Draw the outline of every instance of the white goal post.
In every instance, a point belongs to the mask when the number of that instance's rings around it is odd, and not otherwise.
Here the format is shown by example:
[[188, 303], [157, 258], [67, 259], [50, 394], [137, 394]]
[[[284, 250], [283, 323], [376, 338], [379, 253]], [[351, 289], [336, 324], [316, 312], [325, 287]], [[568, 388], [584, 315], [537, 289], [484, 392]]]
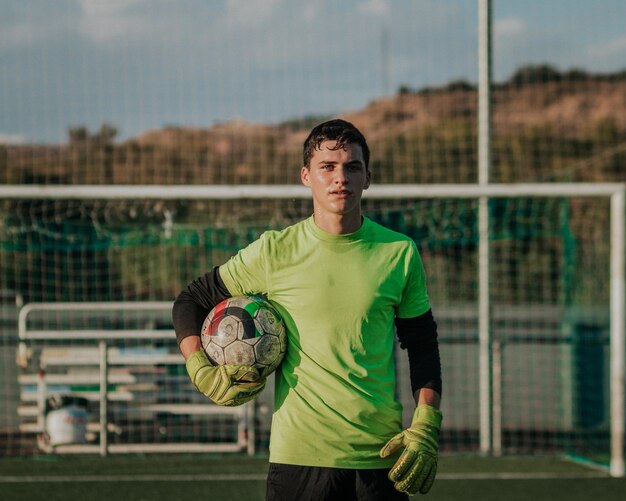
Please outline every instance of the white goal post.
[[[625, 285], [626, 237], [625, 221], [626, 209], [626, 183], [529, 183], [525, 184], [481, 184], [377, 185], [364, 192], [366, 198], [379, 199], [413, 198], [418, 199], [448, 198], [483, 199], [514, 197], [561, 197], [606, 198], [610, 200], [610, 410], [611, 455], [610, 472], [612, 476], [621, 477], [625, 475], [624, 451], [625, 415], [625, 383], [626, 289]], [[295, 185], [217, 185], [211, 186], [115, 185], [1, 185], [0, 199], [80, 199], [109, 200], [120, 199], [199, 200], [206, 199], [221, 200], [244, 199], [303, 199], [311, 197], [308, 188]], [[489, 433], [490, 452], [498, 452], [500, 448], [499, 400], [491, 388], [481, 384], [480, 393], [481, 402], [489, 402], [489, 406], [481, 405], [481, 433]], [[480, 321], [481, 375], [488, 375], [495, 387], [498, 383], [498, 367], [493, 361], [488, 318]], [[490, 311], [489, 298], [480, 297], [479, 309], [481, 317]], [[480, 259], [480, 276], [489, 276], [489, 259]]]

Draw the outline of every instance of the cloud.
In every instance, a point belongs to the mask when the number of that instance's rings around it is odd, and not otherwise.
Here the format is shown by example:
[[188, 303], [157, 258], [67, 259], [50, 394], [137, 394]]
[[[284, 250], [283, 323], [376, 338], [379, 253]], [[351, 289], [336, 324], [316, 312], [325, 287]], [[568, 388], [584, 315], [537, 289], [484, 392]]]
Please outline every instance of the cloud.
[[626, 36], [622, 37], [616, 38], [604, 43], [591, 46], [587, 52], [593, 57], [608, 57], [621, 56], [626, 57]]
[[364, 14], [372, 16], [378, 18], [389, 18], [391, 13], [391, 9], [388, 0], [368, 0], [358, 6], [358, 11]]
[[43, 32], [37, 24], [29, 21], [24, 21], [19, 23], [19, 24], [4, 26], [0, 30], [0, 46], [5, 50], [31, 45], [39, 40], [43, 37]]
[[276, 13], [280, 4], [285, 0], [227, 0], [225, 14], [228, 21], [234, 25], [246, 27], [259, 26], [269, 21]]
[[519, 37], [525, 35], [528, 31], [528, 27], [524, 19], [518, 18], [505, 18], [503, 19], [499, 19], [494, 22], [494, 33], [496, 39], [503, 39], [513, 37]]
[[107, 0], [106, 2], [98, 0], [77, 0], [81, 11], [79, 23], [80, 30], [83, 35], [94, 42], [107, 43], [123, 40], [125, 42], [143, 39], [154, 34], [154, 27], [149, 16], [144, 15], [149, 10], [142, 7], [149, 7], [151, 2], [147, 0]]
[[51, 2], [43, 0], [33, 0], [26, 2], [0, 0], [0, 52], [10, 54], [16, 54], [24, 49], [31, 49], [41, 47], [49, 47], [49, 43], [59, 38], [59, 36], [73, 30], [76, 23], [76, 4], [67, 2]]
[[84, 13], [90, 16], [114, 16], [122, 13], [137, 5], [145, 2], [145, 0], [107, 0], [105, 3], [100, 0], [77, 0], [79, 5]]
[[587, 46], [582, 46], [580, 52], [584, 64], [578, 64], [578, 66], [583, 66], [593, 71], [604, 72], [619, 71], [624, 69], [626, 58], [626, 36], [619, 36], [602, 43], [591, 44]]
[[0, 133], [0, 144], [9, 145], [22, 144], [26, 144], [26, 137], [22, 135], [16, 134], [6, 134]]
[[317, 7], [315, 4], [311, 3], [306, 3], [303, 8], [302, 11], [302, 15], [304, 20], [308, 22], [311, 22], [317, 18]]

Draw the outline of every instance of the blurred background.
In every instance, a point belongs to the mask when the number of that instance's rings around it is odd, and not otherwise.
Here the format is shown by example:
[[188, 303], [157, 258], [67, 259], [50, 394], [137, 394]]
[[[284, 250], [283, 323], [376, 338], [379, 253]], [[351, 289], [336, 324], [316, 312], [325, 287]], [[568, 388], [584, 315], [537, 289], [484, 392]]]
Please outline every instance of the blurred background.
[[[346, 0], [341, 2], [292, 0], [149, 0], [0, 0], [0, 183], [6, 187], [56, 185], [76, 188], [75, 197], [6, 196], [0, 200], [0, 287], [2, 295], [0, 334], [0, 454], [24, 456], [41, 454], [47, 408], [42, 402], [52, 394], [86, 398], [90, 404], [88, 444], [99, 444], [97, 359], [94, 341], [42, 340], [19, 346], [17, 315], [24, 305], [34, 303], [163, 302], [159, 312], [42, 312], [26, 328], [40, 331], [170, 329], [168, 305], [187, 282], [219, 264], [266, 229], [283, 227], [311, 214], [309, 200], [281, 196], [281, 185], [299, 183], [302, 143], [312, 126], [332, 116], [350, 120], [365, 133], [372, 151], [371, 167], [375, 184], [474, 184], [478, 182], [478, 5], [466, 0]], [[606, 465], [610, 446], [609, 387], [609, 200], [571, 196], [494, 198], [489, 205], [494, 340], [498, 345], [504, 454], [563, 454]], [[492, 5], [493, 50], [491, 180], [495, 183], [626, 182], [626, 3], [620, 0], [493, 0]], [[402, 196], [386, 200], [366, 199], [366, 215], [415, 238], [427, 268], [430, 296], [440, 327], [444, 373], [444, 452], [479, 452], [478, 363], [478, 204], [476, 199], [454, 198], [429, 199]], [[131, 348], [151, 358], [150, 368], [120, 359], [108, 407], [111, 444], [196, 442], [238, 440], [240, 416], [183, 415], [180, 405], [204, 403], [187, 382], [181, 362], [157, 357], [177, 352], [171, 341], [117, 340], [108, 346], [118, 356]], [[80, 196], [82, 185], [262, 186], [265, 197], [253, 200]], [[270, 387], [255, 407], [255, 448], [266, 451], [272, 402]], [[401, 381], [408, 381], [405, 354], [397, 354]], [[398, 396], [410, 408], [410, 392], [403, 383]], [[83, 355], [94, 364], [73, 366]]]

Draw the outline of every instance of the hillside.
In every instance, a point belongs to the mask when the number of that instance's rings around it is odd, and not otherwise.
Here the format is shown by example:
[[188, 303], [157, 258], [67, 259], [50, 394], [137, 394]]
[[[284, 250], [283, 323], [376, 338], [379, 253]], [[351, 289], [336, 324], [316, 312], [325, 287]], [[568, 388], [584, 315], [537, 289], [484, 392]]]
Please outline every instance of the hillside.
[[[550, 126], [553, 131], [571, 137], [584, 137], [591, 134], [598, 123], [612, 121], [620, 132], [626, 131], [626, 79], [622, 81], [600, 81], [552, 82], [516, 87], [495, 88], [493, 92], [493, 120], [496, 134], [518, 132], [532, 128]], [[351, 121], [361, 128], [371, 142], [394, 134], [413, 132], [435, 127], [451, 120], [475, 120], [477, 112], [477, 91], [472, 88], [454, 89], [448, 90], [444, 88], [439, 90], [399, 94], [374, 101], [363, 109], [342, 112], [336, 115]], [[300, 147], [309, 129], [298, 128], [298, 121], [275, 125], [263, 125], [234, 120], [206, 129], [187, 128], [151, 130], [131, 140], [143, 145], [149, 144], [171, 146], [182, 140], [214, 140], [223, 154], [228, 151], [225, 138], [234, 136], [253, 138], [278, 133], [289, 146]]]
[[[502, 181], [562, 180], [605, 181], [626, 179], [626, 78], [587, 78], [579, 79], [497, 86], [493, 91], [494, 179]], [[374, 162], [392, 161], [393, 165], [379, 165], [379, 179], [384, 182], [471, 182], [475, 180], [477, 100], [477, 91], [469, 85], [451, 85], [445, 88], [402, 93], [372, 102], [363, 109], [348, 111], [336, 115], [353, 122], [365, 133], [372, 147]], [[297, 167], [302, 144], [315, 120], [311, 119], [274, 125], [263, 125], [234, 121], [203, 130], [186, 129], [149, 131], [134, 140], [141, 145], [209, 144], [222, 156], [241, 157], [241, 149], [256, 148], [261, 156], [289, 158]], [[248, 162], [234, 162], [231, 167], [245, 178], [252, 176]], [[428, 166], [429, 174], [408, 172], [421, 166]], [[273, 151], [265, 154], [267, 144]], [[384, 175], [391, 170], [395, 171], [394, 175]]]
[[[49, 183], [162, 184], [214, 183], [297, 183], [302, 143], [311, 127], [323, 117], [305, 117], [276, 124], [255, 124], [236, 120], [201, 129], [181, 127], [150, 130], [126, 141], [114, 143], [115, 129], [106, 125], [93, 135], [83, 128], [71, 129], [69, 144], [54, 146], [33, 145], [0, 147], [0, 183], [45, 182]], [[521, 70], [509, 81], [493, 87], [493, 180], [510, 182], [548, 180], [608, 181], [626, 179], [626, 78], [624, 74], [595, 76], [578, 73], [563, 75], [545, 67]], [[455, 82], [441, 88], [414, 90], [403, 88], [396, 95], [376, 100], [359, 110], [347, 110], [337, 115], [353, 122], [365, 132], [372, 149], [372, 167], [379, 182], [474, 182], [476, 177], [476, 141], [477, 90], [465, 82]]]

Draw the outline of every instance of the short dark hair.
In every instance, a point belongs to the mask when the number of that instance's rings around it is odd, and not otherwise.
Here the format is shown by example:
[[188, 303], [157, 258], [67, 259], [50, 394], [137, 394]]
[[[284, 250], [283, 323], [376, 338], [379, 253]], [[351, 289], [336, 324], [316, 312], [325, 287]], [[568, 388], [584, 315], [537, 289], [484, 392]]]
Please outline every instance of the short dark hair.
[[303, 158], [304, 166], [309, 167], [315, 149], [319, 149], [321, 144], [326, 141], [336, 141], [336, 146], [332, 149], [337, 149], [342, 148], [351, 143], [357, 144], [361, 147], [365, 164], [366, 170], [369, 169], [369, 164], [370, 152], [365, 138], [361, 132], [350, 122], [340, 119], [334, 119], [321, 123], [313, 128], [304, 143], [303, 150]]

